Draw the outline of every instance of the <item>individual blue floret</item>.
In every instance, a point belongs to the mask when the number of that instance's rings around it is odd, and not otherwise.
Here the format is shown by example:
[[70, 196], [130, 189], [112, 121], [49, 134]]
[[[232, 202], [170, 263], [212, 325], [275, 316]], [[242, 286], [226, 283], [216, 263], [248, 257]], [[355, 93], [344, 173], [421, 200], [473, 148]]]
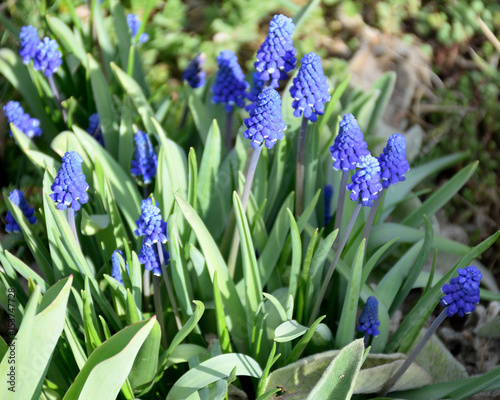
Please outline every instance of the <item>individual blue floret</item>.
[[186, 80], [192, 88], [197, 88], [203, 86], [205, 82], [206, 73], [203, 69], [205, 62], [206, 57], [205, 54], [200, 52], [190, 61], [187, 67], [183, 72], [182, 81]]
[[104, 143], [102, 131], [100, 125], [100, 119], [98, 114], [94, 113], [89, 117], [89, 121], [87, 130], [87, 133], [93, 137], [104, 147]]
[[[37, 218], [34, 215], [35, 210], [33, 208], [29, 207], [24, 197], [24, 193], [20, 190], [15, 189], [9, 193], [9, 199], [15, 206], [19, 207], [30, 224], [34, 224], [37, 222]], [[11, 233], [22, 231], [9, 209], [6, 216], [6, 232]]]
[[58, 50], [58, 45], [56, 41], [47, 37], [46, 37], [37, 45], [37, 51], [34, 57], [34, 69], [43, 71], [46, 76], [52, 76], [56, 72], [58, 68], [62, 63], [61, 54]]
[[482, 275], [476, 266], [470, 266], [463, 269], [458, 269], [458, 276], [451, 279], [449, 284], [443, 285], [442, 292], [446, 295], [440, 301], [443, 306], [447, 307], [446, 312], [448, 316], [452, 316], [456, 314], [461, 317], [475, 310], [480, 300], [480, 291], [479, 287]]
[[164, 243], [167, 241], [166, 230], [166, 223], [162, 219], [161, 212], [158, 207], [158, 203], [153, 204], [152, 198], [149, 198], [142, 201], [141, 206], [141, 215], [136, 222], [138, 227], [135, 231], [135, 234], [142, 237], [145, 237], [145, 241], [146, 245], [151, 246], [158, 242]]
[[136, 132], [134, 137], [135, 145], [135, 151], [133, 159], [131, 162], [131, 174], [141, 179], [145, 184], [149, 184], [156, 175], [157, 163], [157, 156], [155, 152], [149, 136], [146, 132], [140, 130]]
[[333, 169], [338, 170], [347, 171], [355, 169], [359, 161], [360, 157], [370, 154], [367, 148], [367, 144], [356, 120], [353, 115], [349, 113], [344, 115], [340, 124], [339, 132], [335, 139], [334, 145], [329, 148], [332, 155], [333, 162]]
[[378, 301], [374, 296], [370, 296], [367, 300], [364, 307], [359, 319], [358, 322], [357, 330], [365, 335], [378, 336], [380, 333], [378, 329], [380, 322], [378, 319]]
[[[120, 267], [120, 257], [125, 262], [124, 253], [120, 250], [116, 250], [112, 253], [111, 260], [111, 276], [121, 284], [124, 285]], [[124, 265], [126, 265], [126, 269], [129, 274], [130, 274], [128, 263]]]
[[331, 212], [331, 204], [334, 192], [333, 189], [332, 185], [328, 184], [324, 186], [324, 226], [327, 227], [332, 217]]
[[82, 165], [83, 161], [80, 155], [74, 151], [66, 152], [62, 159], [62, 164], [51, 187], [53, 192], [50, 196], [59, 210], [64, 210], [70, 207], [76, 212], [81, 208], [81, 204], [85, 204], [89, 198], [86, 192], [89, 186], [82, 171]]
[[244, 75], [238, 63], [238, 60], [233, 51], [223, 50], [217, 58], [218, 66], [217, 74], [214, 86], [212, 88], [213, 93], [212, 100], [215, 103], [220, 103], [224, 104], [224, 109], [228, 112], [232, 111], [234, 106], [240, 107], [244, 107], [244, 101], [247, 96], [246, 90], [249, 85], [244, 79]]
[[[144, 239], [141, 246], [140, 252], [138, 256], [139, 262], [144, 265], [145, 269], [149, 271], [153, 271], [154, 275], [160, 276], [162, 273], [161, 265], [158, 253], [158, 245], [151, 246], [146, 244], [146, 239]], [[169, 261], [169, 254], [164, 248], [162, 244], [161, 246], [163, 252], [165, 265], [167, 265]]]
[[393, 134], [388, 140], [387, 144], [379, 158], [379, 160], [381, 171], [382, 184], [384, 188], [388, 188], [388, 187], [406, 179], [404, 175], [410, 169], [408, 161], [406, 159], [406, 141], [403, 135], [399, 134]]
[[250, 139], [252, 148], [258, 148], [264, 143], [268, 149], [272, 148], [277, 141], [284, 138], [283, 130], [286, 128], [282, 115], [281, 106], [281, 99], [277, 91], [271, 87], [263, 90], [259, 95], [257, 105], [250, 113], [250, 117], [245, 119], [244, 122], [248, 129], [243, 134], [246, 139]]
[[[25, 113], [23, 109], [18, 102], [14, 101], [9, 101], [3, 108], [6, 117], [9, 124], [11, 123], [17, 127], [21, 131], [30, 139], [41, 136], [42, 132], [40, 125], [40, 121], [35, 118], [31, 118], [29, 114]], [[12, 138], [13, 135], [11, 130], [9, 130], [9, 134]]]
[[351, 191], [350, 199], [357, 202], [359, 200], [362, 205], [370, 207], [373, 205], [373, 201], [377, 198], [379, 192], [383, 189], [380, 180], [380, 166], [377, 158], [370, 155], [361, 157], [357, 165], [358, 169], [352, 178], [352, 183], [347, 184], [347, 190]]
[[23, 64], [29, 64], [30, 62], [35, 56], [37, 52], [37, 46], [41, 41], [38, 35], [37, 29], [30, 25], [22, 27], [19, 35], [20, 41], [20, 47], [19, 54], [23, 59]]
[[323, 71], [320, 57], [313, 52], [305, 55], [301, 60], [302, 65], [299, 69], [298, 75], [293, 79], [293, 85], [290, 89], [290, 93], [293, 99], [292, 106], [294, 109], [294, 116], [299, 117], [303, 115], [314, 123], [317, 119], [317, 115], [322, 115], [324, 112], [324, 104], [330, 100], [329, 87], [328, 83]]
[[256, 56], [257, 60], [254, 65], [261, 80], [265, 82], [271, 80], [270, 86], [277, 88], [279, 85], [279, 80], [287, 79], [287, 73], [293, 70], [296, 65], [296, 50], [293, 46], [293, 42], [292, 37], [295, 27], [292, 19], [281, 14], [275, 15], [270, 23], [268, 34], [265, 40], [258, 51]]

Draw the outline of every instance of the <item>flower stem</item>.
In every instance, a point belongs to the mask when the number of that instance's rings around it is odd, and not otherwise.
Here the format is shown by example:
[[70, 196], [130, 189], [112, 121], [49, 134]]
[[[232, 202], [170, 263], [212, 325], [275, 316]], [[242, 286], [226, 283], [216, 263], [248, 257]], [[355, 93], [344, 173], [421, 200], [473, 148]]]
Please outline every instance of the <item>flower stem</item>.
[[184, 127], [186, 123], [189, 111], [189, 107], [188, 104], [186, 104], [184, 109], [182, 118], [180, 123], [179, 128], [180, 129], [184, 128]]
[[303, 117], [299, 133], [297, 153], [296, 181], [296, 208], [295, 206], [296, 217], [300, 216], [303, 210], [304, 194], [304, 172], [305, 168], [304, 165], [305, 153], [306, 139], [308, 124], [308, 118]]
[[317, 298], [313, 311], [311, 315], [309, 324], [312, 324], [316, 318], [325, 295], [329, 284], [336, 266], [340, 258], [342, 252], [347, 242], [349, 236], [352, 230], [357, 217], [361, 209], [362, 205], [358, 202], [354, 210], [350, 220], [348, 224], [340, 245], [336, 253], [333, 261], [329, 268], [326, 276], [323, 282], [320, 292], [319, 296]]
[[51, 75], [47, 77], [47, 78], [52, 91], [53, 92], [56, 99], [57, 105], [63, 116], [63, 119], [66, 124], [67, 122], [67, 110], [62, 106], [61, 97], [59, 92], [56, 86], [52, 75]]
[[226, 112], [226, 117], [225, 138], [225, 144], [228, 151], [232, 150], [232, 130], [233, 114], [233, 110]]
[[340, 184], [339, 191], [338, 204], [335, 216], [334, 230], [339, 229], [339, 234], [341, 231], [342, 219], [345, 199], [346, 187], [349, 174], [349, 171], [342, 171], [341, 183]]
[[[243, 212], [245, 212], [248, 201], [249, 200], [250, 192], [256, 169], [259, 158], [262, 148], [261, 146], [251, 152], [249, 152], [250, 160], [244, 187], [241, 200], [242, 202]], [[231, 277], [233, 277], [238, 253], [239, 245], [239, 235], [238, 230], [235, 229], [231, 246], [230, 251], [228, 262], [228, 270]]]
[[364, 229], [363, 238], [366, 239], [365, 244], [365, 250], [366, 250], [370, 234], [376, 214], [379, 206], [381, 202], [382, 196], [384, 192], [385, 188], [378, 194], [378, 196], [372, 206]]
[[159, 255], [159, 258], [162, 270], [162, 275], [163, 275], [168, 294], [172, 307], [174, 315], [175, 320], [178, 330], [182, 330], [182, 325], [180, 317], [178, 311], [177, 305], [169, 279], [168, 275], [164, 261], [163, 250], [161, 243], [157, 241], [157, 247]]
[[160, 289], [160, 284], [159, 277], [153, 274], [153, 282], [154, 298], [155, 312], [162, 332], [161, 339], [162, 345], [164, 349], [167, 349], [168, 345], [166, 332], [163, 313], [163, 308], [161, 300]]
[[67, 217], [70, 228], [76, 241], [78, 246], [81, 251], [81, 247], [77, 233], [76, 226], [75, 217], [75, 213], [73, 209], [74, 208], [68, 207], [67, 210]]
[[380, 392], [377, 397], [384, 397], [401, 377], [415, 360], [418, 355], [422, 350], [428, 341], [447, 316], [446, 307], [434, 321], [420, 341], [399, 369], [395, 374], [384, 386]]

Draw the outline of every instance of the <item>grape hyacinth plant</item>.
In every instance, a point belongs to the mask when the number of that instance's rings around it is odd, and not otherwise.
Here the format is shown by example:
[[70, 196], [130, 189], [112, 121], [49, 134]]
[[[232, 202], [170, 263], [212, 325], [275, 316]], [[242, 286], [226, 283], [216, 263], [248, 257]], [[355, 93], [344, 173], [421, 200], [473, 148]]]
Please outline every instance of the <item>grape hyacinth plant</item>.
[[374, 296], [370, 296], [367, 300], [358, 321], [358, 325], [356, 328], [358, 331], [364, 334], [365, 347], [368, 347], [368, 343], [371, 336], [378, 336], [380, 333], [378, 329], [380, 322], [378, 318], [378, 299]]
[[[111, 276], [115, 279], [123, 286], [124, 286], [124, 284], [121, 270], [120, 265], [120, 257], [125, 263], [124, 259], [124, 255], [122, 251], [120, 250], [116, 250], [112, 253], [111, 258]], [[129, 268], [128, 264], [125, 264], [127, 273], [130, 274]]]
[[247, 95], [246, 91], [249, 85], [244, 79], [245, 78], [238, 61], [237, 57], [233, 51], [227, 50], [223, 50], [217, 58], [218, 68], [215, 82], [212, 88], [212, 101], [217, 104], [224, 104], [224, 109], [226, 112], [226, 125], [225, 142], [227, 150], [232, 148], [232, 127], [233, 111], [235, 107], [244, 108]]
[[144, 131], [138, 130], [134, 136], [135, 148], [134, 157], [131, 162], [131, 175], [138, 178], [144, 183], [146, 189], [148, 184], [150, 184], [152, 180], [156, 175], [157, 163], [158, 163], [156, 154], [148, 134]]
[[100, 125], [100, 119], [98, 113], [93, 113], [95, 114], [90, 115], [87, 129], [87, 133], [93, 137], [104, 147], [104, 141], [102, 131]]
[[203, 68], [205, 63], [206, 57], [205, 53], [200, 52], [190, 61], [187, 67], [184, 71], [182, 77], [182, 81], [187, 81], [191, 88], [195, 89], [201, 87], [205, 84], [206, 74]]
[[[136, 14], [128, 14], [126, 17], [127, 22], [132, 38], [135, 38], [139, 30], [140, 30], [141, 22]], [[139, 43], [144, 43], [148, 41], [150, 36], [146, 33], [142, 33], [139, 37]]]
[[324, 112], [324, 104], [330, 100], [329, 87], [328, 83], [323, 71], [320, 57], [313, 52], [305, 55], [301, 60], [301, 66], [299, 69], [298, 74], [293, 81], [293, 85], [290, 89], [290, 94], [293, 99], [292, 105], [295, 117], [303, 116], [299, 134], [297, 153], [296, 182], [296, 214], [298, 218], [302, 214], [304, 198], [304, 169], [306, 140], [307, 134], [308, 121], [314, 122], [317, 121], [317, 115], [322, 115]]
[[19, 53], [23, 60], [23, 64], [29, 64], [35, 57], [37, 53], [39, 43], [41, 42], [36, 28], [30, 25], [21, 27], [19, 36], [20, 40], [20, 48]]
[[[37, 118], [33, 118], [27, 113], [25, 113], [23, 109], [18, 102], [14, 101], [9, 101], [3, 108], [5, 116], [9, 124], [13, 124], [15, 126], [29, 138], [32, 139], [36, 137], [40, 137], [42, 135], [42, 131], [40, 127], [40, 122]], [[12, 138], [13, 135], [11, 130], [9, 130], [9, 134]]]
[[[34, 215], [35, 210], [33, 208], [29, 207], [24, 197], [24, 193], [20, 190], [16, 189], [9, 193], [9, 199], [15, 206], [19, 207], [23, 214], [31, 225], [35, 224], [37, 222], [37, 218]], [[6, 220], [6, 225], [5, 229], [7, 233], [21, 232], [21, 229], [11, 212], [8, 210], [5, 218]]]

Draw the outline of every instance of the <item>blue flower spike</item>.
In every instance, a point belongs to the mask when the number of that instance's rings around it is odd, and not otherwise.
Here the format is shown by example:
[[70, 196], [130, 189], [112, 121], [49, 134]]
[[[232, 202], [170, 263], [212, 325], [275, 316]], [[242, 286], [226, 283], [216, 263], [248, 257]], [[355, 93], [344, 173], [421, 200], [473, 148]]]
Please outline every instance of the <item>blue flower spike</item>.
[[446, 307], [446, 314], [451, 317], [456, 314], [461, 317], [474, 311], [480, 300], [480, 292], [479, 287], [482, 275], [476, 266], [470, 266], [463, 269], [458, 269], [458, 276], [451, 279], [449, 284], [443, 284], [442, 291], [445, 295], [440, 301], [442, 305]]
[[358, 169], [352, 178], [352, 182], [347, 185], [347, 190], [352, 191], [350, 196], [351, 200], [360, 202], [362, 206], [372, 207], [373, 203], [373, 200], [377, 199], [379, 192], [383, 190], [380, 180], [380, 166], [377, 158], [370, 155], [361, 157], [357, 165]]
[[94, 112], [89, 118], [87, 133], [93, 137], [104, 147], [104, 142], [102, 132], [100, 125], [100, 119], [98, 114]]
[[349, 113], [344, 115], [340, 123], [339, 132], [334, 141], [334, 145], [329, 148], [334, 162], [333, 167], [336, 170], [348, 171], [355, 169], [361, 157], [370, 154], [367, 148], [367, 144], [364, 140], [364, 136], [359, 126], [357, 121], [353, 115]]
[[406, 159], [406, 141], [403, 135], [399, 134], [393, 134], [388, 140], [387, 144], [379, 158], [381, 170], [382, 186], [386, 188], [406, 179], [404, 175], [408, 172], [410, 168], [407, 160]]
[[60, 210], [65, 210], [71, 207], [75, 212], [81, 209], [81, 204], [85, 204], [89, 198], [86, 191], [90, 188], [82, 171], [82, 165], [83, 161], [80, 155], [74, 151], [65, 153], [62, 159], [62, 164], [51, 187], [53, 192], [50, 196], [52, 200], [56, 203], [56, 207]]
[[[30, 224], [34, 225], [37, 221], [37, 219], [34, 215], [34, 208], [29, 207], [24, 197], [24, 193], [20, 190], [15, 189], [9, 193], [9, 199], [15, 206], [19, 207]], [[11, 233], [20, 232], [21, 230], [12, 213], [8, 209], [6, 217], [6, 232]]]
[[357, 330], [365, 335], [378, 336], [380, 333], [378, 329], [380, 322], [378, 319], [378, 301], [375, 296], [370, 296], [367, 300], [360, 316], [358, 322]]
[[313, 52], [305, 55], [301, 60], [302, 65], [299, 69], [298, 75], [293, 79], [293, 85], [290, 89], [290, 93], [293, 99], [292, 106], [294, 109], [294, 116], [297, 117], [303, 116], [313, 122], [317, 121], [317, 116], [324, 114], [324, 104], [330, 100], [329, 87], [326, 77], [324, 75], [320, 57]]
[[135, 151], [133, 159], [131, 162], [131, 174], [136, 177], [140, 178], [145, 184], [149, 184], [156, 175], [157, 163], [157, 156], [155, 152], [149, 136], [146, 132], [140, 130], [136, 132], [134, 137], [135, 145]]
[[256, 70], [259, 78], [264, 82], [271, 80], [270, 86], [276, 88], [279, 86], [279, 80], [287, 79], [287, 73], [296, 68], [296, 50], [293, 46], [293, 41], [292, 37], [295, 27], [292, 19], [281, 14], [274, 16], [270, 23], [268, 34], [256, 55], [257, 60], [254, 64]]
[[137, 236], [144, 237], [144, 242], [148, 247], [159, 242], [164, 243], [167, 241], [166, 230], [166, 222], [163, 221], [160, 210], [156, 201], [153, 203], [154, 199], [150, 198], [143, 200], [141, 204], [141, 214], [139, 218], [136, 222], [137, 226], [135, 233]]
[[283, 139], [284, 135], [283, 130], [287, 127], [283, 120], [281, 109], [281, 98], [277, 91], [270, 87], [263, 90], [258, 97], [257, 105], [250, 113], [250, 117], [245, 119], [244, 123], [248, 129], [244, 133], [244, 138], [251, 140], [251, 147], [258, 148], [264, 144], [269, 150], [276, 144], [277, 140]]
[[[112, 253], [111, 260], [111, 276], [116, 280], [123, 286], [124, 284], [121, 272], [120, 265], [120, 258], [125, 262], [124, 253], [120, 250], [116, 250]], [[130, 273], [128, 263], [124, 265], [126, 265], [126, 269], [128, 273]]]
[[183, 72], [182, 81], [187, 81], [190, 86], [194, 89], [203, 86], [205, 82], [206, 74], [203, 68], [206, 58], [205, 54], [200, 52], [190, 61], [187, 67]]
[[38, 45], [41, 41], [38, 35], [37, 29], [30, 25], [22, 27], [19, 35], [20, 41], [20, 47], [19, 54], [23, 58], [23, 64], [29, 64], [36, 54]]
[[38, 44], [36, 53], [34, 57], [34, 69], [39, 70], [44, 72], [45, 76], [49, 77], [53, 75], [57, 70], [62, 63], [61, 54], [58, 50], [59, 46], [55, 40], [47, 37], [44, 37], [42, 41]]
[[[40, 121], [35, 118], [31, 118], [29, 114], [24, 112], [24, 110], [17, 101], [9, 101], [3, 108], [6, 118], [9, 124], [11, 123], [17, 127], [21, 131], [30, 139], [41, 136], [42, 132], [40, 125]], [[9, 134], [12, 138], [13, 135], [11, 130], [9, 130]]]
[[[153, 275], [160, 276], [162, 273], [161, 265], [157, 246], [151, 246], [146, 244], [146, 237], [142, 242], [140, 251], [138, 257], [139, 262], [143, 265], [147, 271], [153, 271]], [[169, 261], [169, 253], [165, 250], [163, 245], [161, 245], [163, 252], [165, 265], [167, 265]]]
[[212, 88], [213, 95], [211, 100], [215, 103], [222, 103], [226, 112], [231, 112], [235, 106], [242, 108], [247, 95], [246, 91], [249, 85], [244, 79], [245, 78], [238, 61], [237, 57], [233, 51], [223, 50], [217, 58], [218, 65], [218, 69], [214, 86]]

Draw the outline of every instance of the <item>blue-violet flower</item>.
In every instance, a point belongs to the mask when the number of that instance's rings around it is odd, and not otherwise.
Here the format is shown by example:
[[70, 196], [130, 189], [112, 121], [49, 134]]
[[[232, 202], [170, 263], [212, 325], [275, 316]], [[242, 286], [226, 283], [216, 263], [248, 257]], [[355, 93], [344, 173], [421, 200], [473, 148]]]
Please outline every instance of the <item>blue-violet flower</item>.
[[166, 232], [166, 223], [162, 219], [161, 213], [157, 201], [155, 205], [152, 198], [149, 198], [142, 201], [141, 206], [141, 215], [136, 222], [138, 227], [135, 231], [135, 234], [142, 237], [145, 237], [145, 245], [151, 246], [158, 242], [164, 243], [167, 241]]
[[364, 307], [359, 319], [358, 322], [357, 330], [367, 335], [378, 336], [379, 334], [378, 326], [380, 325], [380, 321], [378, 319], [378, 300], [374, 296], [370, 296], [367, 300]]
[[145, 184], [149, 184], [156, 174], [157, 164], [157, 156], [155, 152], [149, 136], [146, 132], [140, 130], [136, 132], [134, 137], [135, 143], [135, 151], [133, 160], [131, 162], [131, 174], [142, 179]]
[[182, 81], [187, 80], [188, 84], [193, 88], [197, 88], [203, 86], [205, 82], [206, 73], [203, 69], [205, 62], [206, 57], [205, 54], [200, 52], [190, 61], [187, 67], [183, 72]]
[[332, 185], [328, 184], [324, 186], [324, 226], [327, 227], [332, 217], [331, 212], [331, 204], [334, 192], [333, 189]]
[[76, 212], [81, 208], [81, 204], [85, 204], [89, 198], [86, 191], [90, 188], [82, 171], [82, 165], [83, 161], [80, 155], [76, 151], [65, 152], [65, 154], [62, 159], [62, 164], [51, 187], [53, 192], [50, 196], [59, 210], [64, 210], [70, 207]]
[[370, 207], [373, 205], [373, 201], [377, 198], [379, 192], [383, 189], [380, 180], [380, 166], [377, 158], [370, 155], [361, 157], [357, 165], [359, 169], [355, 173], [352, 178], [352, 183], [347, 184], [347, 190], [351, 191], [350, 199], [357, 202], [359, 198], [361, 205]]
[[296, 65], [296, 50], [293, 46], [292, 36], [294, 31], [295, 26], [292, 19], [281, 14], [275, 15], [270, 23], [268, 34], [265, 40], [258, 51], [256, 56], [257, 60], [254, 64], [260, 78], [265, 82], [271, 79], [270, 86], [277, 88], [279, 85], [279, 80], [287, 79], [287, 73], [293, 70]]
[[[124, 285], [120, 267], [120, 262], [119, 258], [121, 257], [121, 259], [125, 261], [123, 252], [120, 250], [116, 250], [112, 253], [111, 258], [111, 276], [116, 280], [122, 285]], [[126, 263], [126, 270], [130, 275], [128, 263]]]
[[22, 27], [19, 35], [20, 41], [20, 47], [19, 54], [23, 59], [23, 64], [29, 64], [32, 58], [34, 58], [37, 52], [37, 46], [41, 41], [38, 35], [37, 29], [30, 25]]
[[382, 184], [384, 188], [388, 188], [388, 187], [406, 179], [404, 175], [410, 169], [408, 161], [406, 159], [406, 141], [403, 135], [399, 134], [393, 134], [388, 140], [387, 144], [379, 158], [379, 160], [381, 171]]
[[[11, 123], [17, 127], [21, 131], [30, 139], [41, 136], [42, 132], [40, 125], [40, 121], [35, 118], [31, 118], [29, 114], [25, 113], [23, 109], [18, 102], [14, 101], [9, 101], [3, 108], [6, 117], [9, 124]], [[9, 130], [9, 134], [12, 138], [13, 135], [11, 130]]]
[[[150, 246], [146, 244], [146, 239], [144, 239], [142, 243], [140, 251], [138, 257], [139, 262], [144, 265], [146, 270], [153, 271], [154, 275], [160, 276], [162, 273], [158, 250], [157, 246]], [[165, 265], [167, 265], [169, 261], [169, 253], [165, 250], [163, 245], [161, 245], [163, 252]]]
[[329, 87], [322, 68], [320, 57], [313, 52], [305, 55], [301, 60], [302, 65], [299, 69], [298, 75], [293, 79], [293, 85], [290, 89], [290, 93], [293, 99], [292, 106], [294, 109], [294, 116], [299, 117], [303, 114], [307, 118], [314, 123], [317, 119], [317, 115], [322, 115], [324, 112], [324, 104], [330, 100]]
[[[141, 24], [141, 22], [136, 14], [128, 14], [126, 17], [127, 22], [129, 29], [130, 29], [132, 38], [135, 37], [140, 28]], [[148, 41], [150, 36], [146, 33], [142, 33], [139, 38], [139, 43], [144, 43]]]
[[251, 147], [258, 148], [264, 143], [268, 149], [272, 148], [277, 141], [284, 138], [283, 130], [286, 128], [282, 115], [281, 108], [281, 98], [277, 91], [270, 87], [263, 90], [259, 95], [257, 105], [254, 109], [250, 111], [250, 117], [245, 119], [244, 122], [248, 129], [244, 132], [244, 138], [251, 140]]
[[335, 139], [334, 145], [329, 148], [332, 155], [333, 162], [333, 169], [338, 170], [347, 171], [355, 169], [360, 157], [370, 154], [367, 148], [367, 144], [364, 140], [364, 137], [354, 116], [350, 113], [344, 115], [340, 123], [339, 132]]
[[34, 59], [34, 69], [43, 71], [46, 76], [52, 76], [56, 72], [58, 68], [62, 63], [61, 54], [58, 50], [58, 45], [56, 41], [45, 36], [42, 41], [38, 44], [37, 49]]
[[440, 301], [442, 305], [446, 307], [446, 313], [450, 316], [456, 314], [461, 317], [475, 310], [480, 300], [480, 291], [479, 287], [482, 275], [476, 266], [470, 266], [463, 269], [458, 269], [458, 276], [451, 279], [449, 284], [443, 284], [442, 291], [445, 295]]
[[224, 103], [224, 109], [228, 112], [232, 111], [233, 106], [244, 107], [244, 99], [247, 97], [246, 90], [249, 85], [244, 79], [244, 75], [238, 63], [237, 57], [233, 51], [223, 50], [217, 58], [218, 66], [217, 74], [214, 86], [212, 88], [213, 93], [212, 100], [215, 103]]
[[89, 120], [88, 127], [86, 131], [93, 137], [103, 146], [104, 146], [104, 142], [102, 132], [100, 125], [100, 119], [98, 113], [93, 113], [95, 114], [90, 115]]
[[[29, 207], [24, 197], [24, 193], [20, 190], [15, 189], [9, 193], [9, 199], [14, 205], [19, 207], [30, 224], [34, 224], [37, 222], [37, 218], [34, 215], [34, 208]], [[6, 232], [11, 233], [22, 231], [9, 209], [6, 216]]]

